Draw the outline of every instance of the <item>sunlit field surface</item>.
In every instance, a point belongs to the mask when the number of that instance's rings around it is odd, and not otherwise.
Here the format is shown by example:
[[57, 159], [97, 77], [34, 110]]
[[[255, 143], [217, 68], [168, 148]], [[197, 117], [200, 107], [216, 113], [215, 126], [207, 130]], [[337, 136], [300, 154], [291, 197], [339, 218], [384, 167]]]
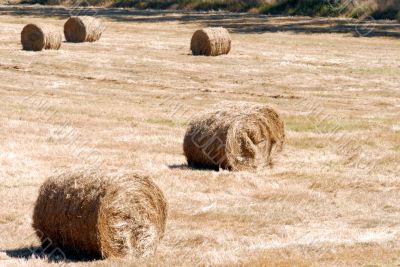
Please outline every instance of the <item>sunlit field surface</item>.
[[[112, 9], [90, 9], [104, 21], [106, 30], [99, 42], [79, 44], [63, 43], [59, 51], [26, 52], [21, 50], [20, 33], [25, 24], [38, 22], [52, 24], [61, 28], [70, 12], [62, 7], [0, 7], [0, 266], [39, 266], [63, 263], [73, 266], [146, 265], [195, 265], [360, 266], [394, 266], [400, 263], [400, 24], [390, 21], [362, 25], [343, 19], [293, 18], [223, 13], [182, 13]], [[154, 257], [139, 260], [127, 259], [86, 262], [67, 259], [57, 263], [48, 255], [40, 258], [39, 242], [31, 228], [33, 207], [40, 186], [47, 176], [73, 168], [87, 168], [123, 172], [139, 172], [149, 174], [165, 193], [170, 206], [166, 233]], [[182, 143], [187, 123], [193, 114], [235, 102], [265, 103], [277, 109], [285, 120], [287, 139], [283, 152], [274, 156], [272, 168], [253, 172], [237, 172], [198, 170], [188, 169], [183, 153]], [[189, 52], [190, 37], [195, 30], [205, 26], [224, 26], [230, 30], [233, 41], [230, 55], [215, 57], [193, 57]]]

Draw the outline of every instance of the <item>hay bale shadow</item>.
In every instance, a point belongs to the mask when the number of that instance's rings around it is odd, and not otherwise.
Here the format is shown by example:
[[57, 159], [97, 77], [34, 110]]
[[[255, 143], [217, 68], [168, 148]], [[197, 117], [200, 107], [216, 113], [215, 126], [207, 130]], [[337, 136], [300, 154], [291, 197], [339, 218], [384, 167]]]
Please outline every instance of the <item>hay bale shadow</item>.
[[213, 165], [213, 166], [201, 164], [193, 163], [189, 163], [191, 164], [175, 164], [169, 165], [167, 166], [171, 169], [188, 170], [199, 170], [210, 171], [214, 171], [219, 172], [220, 170], [219, 166]]
[[44, 249], [40, 246], [30, 246], [32, 247], [27, 247], [15, 249], [5, 250], [6, 255], [12, 258], [18, 258], [27, 260], [32, 259], [45, 259], [51, 262], [66, 262], [71, 260], [60, 250], [52, 249], [54, 250]]
[[82, 262], [92, 261], [95, 260], [81, 255], [76, 255], [68, 254], [64, 253], [61, 249], [57, 248], [49, 248], [51, 247], [44, 248], [40, 246], [29, 246], [31, 247], [26, 247], [14, 249], [5, 250], [1, 251], [11, 258], [15, 258], [22, 259], [26, 260], [39, 259], [45, 260], [51, 263], [65, 263], [81, 261]]

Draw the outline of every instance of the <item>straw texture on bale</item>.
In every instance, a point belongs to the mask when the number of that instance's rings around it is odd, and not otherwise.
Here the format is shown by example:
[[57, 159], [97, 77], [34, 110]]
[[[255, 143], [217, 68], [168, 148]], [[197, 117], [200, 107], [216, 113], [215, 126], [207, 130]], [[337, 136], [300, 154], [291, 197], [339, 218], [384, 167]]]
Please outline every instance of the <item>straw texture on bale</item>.
[[191, 50], [193, 55], [197, 55], [216, 56], [229, 53], [231, 49], [231, 38], [229, 33], [226, 29], [221, 27], [217, 27], [213, 28], [210, 27], [198, 30], [193, 34], [191, 41]]
[[50, 178], [41, 186], [39, 196], [35, 205], [33, 217], [33, 226], [43, 245], [61, 249], [67, 255], [89, 258], [102, 258], [132, 256], [137, 257], [152, 255], [164, 234], [167, 214], [167, 204], [161, 190], [147, 177], [136, 175], [110, 175], [106, 176], [94, 173], [78, 172], [71, 173]]
[[27, 24], [23, 29], [21, 33], [21, 42], [23, 50], [32, 51], [40, 51], [44, 49], [52, 49], [57, 50], [60, 48], [62, 40], [62, 36], [61, 32], [55, 27], [50, 25], [40, 24]]
[[243, 104], [242, 105], [232, 106], [199, 115], [190, 122], [184, 138], [184, 142], [183, 149], [189, 165], [198, 168], [209, 168], [218, 170], [219, 168], [231, 170], [248, 170], [266, 167], [271, 164], [271, 152], [275, 145], [278, 151], [282, 150], [285, 138], [284, 124], [277, 112], [267, 106]]
[[100, 20], [96, 18], [87, 16], [81, 16], [79, 17], [70, 17], [64, 25], [64, 33], [65, 37], [68, 42], [94, 42], [99, 40], [104, 30], [104, 28]]

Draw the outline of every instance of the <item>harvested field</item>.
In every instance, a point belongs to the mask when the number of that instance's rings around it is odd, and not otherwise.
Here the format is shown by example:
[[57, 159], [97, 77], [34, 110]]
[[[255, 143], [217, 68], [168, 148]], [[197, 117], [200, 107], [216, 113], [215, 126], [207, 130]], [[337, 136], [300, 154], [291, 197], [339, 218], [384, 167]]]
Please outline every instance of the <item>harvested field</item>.
[[[92, 43], [63, 43], [60, 49], [37, 52], [22, 51], [20, 43], [20, 32], [27, 23], [47, 23], [61, 28], [72, 11], [60, 7], [0, 6], [0, 204], [0, 266], [48, 266], [57, 258], [51, 251], [40, 251], [38, 240], [31, 225], [34, 204], [45, 178], [74, 168], [85, 167], [118, 171], [143, 171], [151, 176], [164, 193], [169, 205], [169, 214], [164, 236], [154, 256], [134, 262], [140, 265], [223, 265], [334, 266], [364, 265], [394, 266], [400, 263], [400, 24], [392, 21], [378, 21], [358, 28], [369, 37], [358, 38], [353, 21], [299, 17], [292, 18], [222, 13], [182, 13], [112, 9], [88, 9], [98, 14], [107, 28], [99, 41]], [[189, 118], [204, 110], [243, 101], [256, 104], [265, 103], [278, 110], [285, 123], [286, 141], [283, 151], [276, 155], [276, 165], [258, 172], [231, 172], [188, 169], [182, 147], [183, 139]], [[229, 30], [234, 45], [228, 55], [215, 57], [191, 56], [190, 39], [195, 30], [211, 26], [222, 26]], [[117, 266], [132, 263], [131, 259], [85, 262], [68, 258], [69, 266]]]

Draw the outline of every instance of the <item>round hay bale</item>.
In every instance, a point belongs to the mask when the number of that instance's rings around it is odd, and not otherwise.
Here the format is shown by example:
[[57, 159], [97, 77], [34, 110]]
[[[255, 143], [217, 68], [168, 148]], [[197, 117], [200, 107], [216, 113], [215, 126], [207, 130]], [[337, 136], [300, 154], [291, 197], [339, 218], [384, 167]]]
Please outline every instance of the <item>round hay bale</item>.
[[35, 205], [33, 217], [33, 226], [42, 243], [42, 247], [49, 246], [61, 249], [66, 255], [77, 256], [84, 258], [101, 258], [130, 256], [137, 257], [152, 255], [164, 234], [167, 214], [167, 204], [162, 192], [148, 177], [143, 177], [138, 175], [104, 176], [95, 173], [76, 172], [49, 178], [41, 187], [39, 195]]
[[206, 28], [196, 31], [193, 35], [191, 41], [191, 50], [193, 55], [197, 55], [216, 56], [229, 53], [231, 49], [231, 38], [228, 31], [224, 28], [220, 27], [216, 27], [214, 28]]
[[274, 146], [276, 146], [278, 151], [282, 149], [285, 138], [284, 125], [279, 115], [272, 109], [266, 106], [259, 106], [242, 105], [238, 106], [233, 106], [199, 115], [191, 121], [185, 135], [183, 149], [189, 165], [196, 168], [208, 168], [216, 170], [220, 168], [231, 170], [248, 170], [262, 168], [271, 164], [271, 153]]
[[50, 25], [38, 24], [27, 24], [23, 29], [21, 33], [21, 42], [24, 50], [31, 51], [40, 51], [44, 49], [53, 49], [57, 50], [60, 48], [62, 40], [62, 35], [60, 31], [55, 27]]
[[67, 41], [76, 43], [81, 42], [93, 42], [99, 40], [104, 30], [104, 28], [100, 20], [96, 18], [87, 16], [82, 16], [78, 17], [70, 17], [64, 25], [64, 34]]

